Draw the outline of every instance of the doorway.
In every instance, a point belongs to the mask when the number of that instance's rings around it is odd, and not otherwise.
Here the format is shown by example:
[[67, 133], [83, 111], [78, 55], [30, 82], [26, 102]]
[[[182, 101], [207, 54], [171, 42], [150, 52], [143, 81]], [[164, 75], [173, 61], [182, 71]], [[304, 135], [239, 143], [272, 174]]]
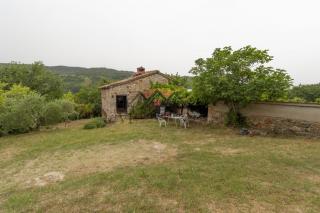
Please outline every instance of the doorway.
[[127, 113], [127, 96], [125, 95], [117, 95], [116, 98], [116, 107], [117, 113]]

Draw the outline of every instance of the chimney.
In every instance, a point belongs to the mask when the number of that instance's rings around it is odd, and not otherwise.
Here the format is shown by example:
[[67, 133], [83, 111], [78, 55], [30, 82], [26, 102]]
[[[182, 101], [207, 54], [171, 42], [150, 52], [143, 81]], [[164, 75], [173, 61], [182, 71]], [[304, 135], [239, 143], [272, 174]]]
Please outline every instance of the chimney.
[[140, 75], [145, 74], [145, 68], [141, 66], [142, 67], [138, 67], [137, 70], [137, 72], [133, 75], [136, 76]]

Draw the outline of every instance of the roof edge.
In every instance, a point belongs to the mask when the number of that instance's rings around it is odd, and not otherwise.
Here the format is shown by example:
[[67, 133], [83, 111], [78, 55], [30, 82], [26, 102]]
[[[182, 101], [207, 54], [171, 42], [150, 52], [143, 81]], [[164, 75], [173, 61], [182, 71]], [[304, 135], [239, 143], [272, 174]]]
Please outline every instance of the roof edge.
[[140, 75], [125, 79], [115, 82], [99, 87], [99, 89], [107, 89], [111, 88], [125, 84], [126, 84], [133, 81], [143, 78], [153, 75], [158, 74], [168, 79], [169, 81], [171, 78], [169, 76], [163, 73], [162, 73], [158, 70], [151, 70], [153, 71], [148, 71], [144, 74]]

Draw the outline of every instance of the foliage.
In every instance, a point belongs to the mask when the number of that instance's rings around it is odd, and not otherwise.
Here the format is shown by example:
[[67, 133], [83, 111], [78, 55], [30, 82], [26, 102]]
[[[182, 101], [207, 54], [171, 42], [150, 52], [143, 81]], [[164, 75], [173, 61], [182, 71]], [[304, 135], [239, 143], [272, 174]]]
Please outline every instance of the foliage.
[[40, 128], [40, 119], [42, 115], [42, 111], [44, 103], [44, 99], [39, 94], [33, 93], [29, 93], [31, 94], [26, 94], [22, 97], [13, 96], [7, 97], [3, 103], [0, 108], [0, 131], [5, 134], [12, 134], [23, 133], [28, 132], [32, 130]]
[[288, 102], [299, 103], [306, 103], [306, 100], [300, 97], [295, 97], [293, 98], [288, 100]]
[[163, 93], [170, 92], [171, 94], [165, 101], [165, 103], [171, 105], [175, 105], [181, 107], [188, 105], [189, 103], [193, 103], [197, 101], [195, 99], [194, 97], [191, 92], [192, 91], [188, 91], [188, 89], [182, 86], [177, 85], [178, 82], [171, 82], [167, 84], [155, 83], [151, 84], [151, 88], [156, 89]]
[[63, 94], [62, 99], [67, 100], [71, 102], [75, 102], [75, 95], [70, 91], [66, 92], [68, 93]]
[[320, 104], [320, 97], [316, 99], [315, 102], [318, 104]]
[[76, 106], [76, 110], [79, 114], [79, 118], [88, 118], [93, 117], [93, 112], [92, 114], [94, 107], [94, 105], [89, 103], [87, 104], [77, 104]]
[[96, 124], [95, 124], [91, 122], [88, 122], [90, 123], [85, 124], [83, 128], [86, 129], [93, 129], [97, 128]]
[[60, 105], [56, 101], [52, 101], [52, 102], [47, 103], [44, 108], [43, 119], [44, 119], [43, 124], [46, 125], [50, 125], [55, 124], [61, 122], [62, 118], [62, 109]]
[[273, 57], [269, 55], [267, 50], [259, 50], [251, 46], [247, 46], [235, 51], [230, 47], [216, 48], [211, 57], [205, 59], [201, 58], [195, 61], [196, 66], [192, 68], [190, 72], [196, 76], [193, 79], [193, 91], [195, 96], [203, 103], [215, 103], [220, 100], [225, 102], [234, 113], [238, 113], [240, 108], [252, 102], [259, 101], [264, 101], [277, 100], [277, 99], [285, 96], [291, 84], [292, 80], [285, 70], [275, 69], [267, 65], [268, 62], [272, 61]]
[[289, 98], [292, 99], [296, 97], [303, 99], [307, 102], [316, 102], [316, 98], [320, 98], [320, 83], [318, 84], [311, 84], [295, 86], [289, 91]]
[[61, 100], [57, 100], [49, 102], [45, 105], [43, 115], [43, 124], [46, 125], [50, 125], [55, 124], [61, 122], [65, 122], [71, 120], [73, 120], [78, 117], [76, 112], [75, 111], [75, 105], [74, 103], [67, 100], [59, 99]]
[[78, 93], [76, 93], [75, 98], [75, 102], [79, 105], [77, 106], [77, 110], [79, 113], [81, 118], [87, 118], [95, 116], [100, 116], [101, 114], [101, 96], [99, 88], [96, 86], [85, 86], [87, 87], [82, 87]]
[[106, 126], [106, 123], [104, 119], [100, 117], [96, 118], [95, 118], [91, 121], [85, 124], [83, 128], [85, 129], [89, 129], [102, 128]]
[[170, 75], [170, 83], [168, 84], [174, 85], [179, 87], [190, 88], [191, 88], [191, 78], [187, 76], [181, 76], [177, 73], [173, 75]]
[[242, 114], [238, 112], [234, 112], [233, 110], [229, 110], [227, 114], [226, 115], [226, 119], [225, 121], [227, 126], [242, 127], [243, 127], [247, 126], [246, 119]]
[[88, 82], [89, 79], [92, 85], [101, 84], [99, 83], [106, 84], [111, 83], [111, 81], [115, 81], [124, 79], [129, 77], [133, 75], [133, 72], [125, 71], [120, 71], [112, 69], [106, 68], [85, 68], [79, 67], [57, 66], [49, 66], [48, 69], [54, 73], [58, 74], [62, 78], [64, 82], [65, 87], [65, 91], [73, 91], [71, 92], [76, 93], [84, 86], [84, 82]]
[[130, 118], [133, 119], [142, 119], [154, 117], [156, 113], [156, 108], [150, 103], [146, 100], [147, 101], [142, 101], [138, 102], [135, 106], [132, 107], [129, 113]]
[[7, 86], [10, 87], [14, 84], [20, 84], [24, 86], [29, 87], [30, 89], [35, 91], [49, 100], [50, 100], [62, 97], [63, 88], [62, 81], [60, 77], [47, 70], [44, 65], [40, 62], [36, 62], [31, 65], [20, 64], [13, 62], [11, 64], [1, 65], [0, 68], [0, 81], [7, 83]]

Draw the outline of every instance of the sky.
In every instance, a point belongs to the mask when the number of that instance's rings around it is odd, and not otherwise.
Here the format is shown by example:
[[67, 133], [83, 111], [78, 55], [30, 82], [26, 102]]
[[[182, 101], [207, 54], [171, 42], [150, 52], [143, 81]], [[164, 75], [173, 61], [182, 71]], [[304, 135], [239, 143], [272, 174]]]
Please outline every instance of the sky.
[[23, 63], [31, 63], [35, 61], [41, 61], [47, 65], [61, 65], [91, 67], [105, 67], [132, 71], [142, 65], [148, 70], [157, 69], [165, 73], [178, 73], [182, 75], [187, 75], [196, 59], [210, 57], [215, 48], [230, 46], [237, 49], [250, 44], [260, 49], [268, 49], [275, 60], [270, 65], [287, 70], [294, 80], [295, 84], [304, 83], [320, 83], [320, 1], [316, 0], [145, 0], [17, 0], [0, 0], [0, 62], [17, 61]]

